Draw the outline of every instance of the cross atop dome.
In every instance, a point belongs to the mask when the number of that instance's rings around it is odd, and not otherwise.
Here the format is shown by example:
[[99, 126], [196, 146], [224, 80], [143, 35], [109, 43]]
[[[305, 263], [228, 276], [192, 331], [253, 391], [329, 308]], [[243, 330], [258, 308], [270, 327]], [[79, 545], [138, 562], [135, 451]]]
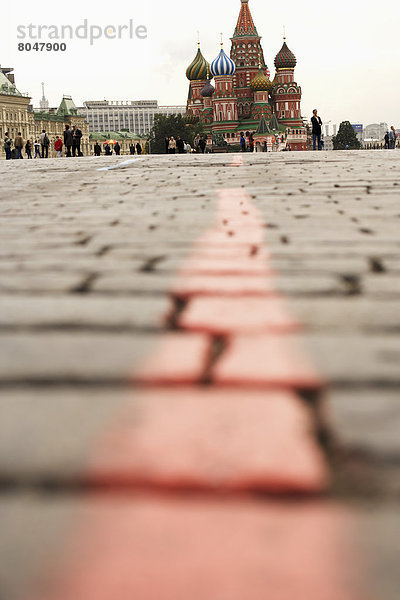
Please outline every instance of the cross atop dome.
[[250, 10], [249, 5], [249, 0], [241, 0], [241, 8], [237, 24], [234, 35], [234, 37], [239, 37], [249, 35], [258, 35]]

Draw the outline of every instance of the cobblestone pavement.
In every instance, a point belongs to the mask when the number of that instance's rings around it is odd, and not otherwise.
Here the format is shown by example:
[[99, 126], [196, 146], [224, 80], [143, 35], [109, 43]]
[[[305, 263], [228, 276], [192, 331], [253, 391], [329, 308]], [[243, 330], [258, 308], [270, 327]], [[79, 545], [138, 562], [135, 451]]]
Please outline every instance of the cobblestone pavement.
[[146, 157], [130, 162], [124, 157], [1, 162], [0, 325], [0, 593], [1, 600], [244, 600], [398, 600], [400, 533], [400, 152], [307, 153]]

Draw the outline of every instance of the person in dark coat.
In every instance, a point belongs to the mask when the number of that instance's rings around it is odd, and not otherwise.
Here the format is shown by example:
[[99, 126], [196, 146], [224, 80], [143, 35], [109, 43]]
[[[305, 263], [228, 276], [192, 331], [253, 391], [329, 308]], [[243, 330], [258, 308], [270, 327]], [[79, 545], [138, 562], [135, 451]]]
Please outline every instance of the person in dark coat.
[[129, 147], [130, 151], [130, 155], [134, 155], [135, 153], [135, 146], [132, 142]]
[[142, 154], [142, 148], [139, 142], [138, 144], [137, 142], [136, 146], [137, 154], [140, 155]]
[[184, 152], [185, 145], [183, 140], [182, 140], [180, 136], [178, 136], [177, 139], [177, 146], [178, 152], [179, 154], [183, 154]]
[[67, 157], [71, 157], [71, 150], [73, 143], [73, 135], [69, 125], [67, 124], [65, 125], [64, 138], [64, 144], [66, 148], [66, 155]]
[[244, 132], [241, 132], [240, 137], [240, 142], [241, 152], [246, 152], [246, 140], [244, 136]]
[[72, 156], [75, 157], [76, 155], [80, 157], [83, 156], [83, 155], [80, 148], [81, 144], [82, 133], [80, 129], [79, 129], [75, 126], [73, 126], [72, 135], [73, 139], [72, 150]]
[[30, 140], [28, 139], [25, 146], [25, 150], [28, 159], [32, 159], [32, 145]]
[[100, 156], [101, 154], [101, 147], [97, 141], [96, 144], [94, 146], [94, 152], [95, 156]]
[[318, 145], [318, 150], [322, 150], [321, 138], [322, 130], [322, 122], [321, 118], [317, 115], [317, 109], [313, 109], [313, 115], [311, 119], [312, 127], [313, 150], [317, 150], [317, 143]]
[[254, 152], [254, 140], [253, 133], [249, 133], [248, 139], [249, 141], [249, 150], [250, 152]]
[[120, 154], [121, 147], [120, 146], [118, 142], [114, 145], [115, 154], [119, 156]]
[[165, 137], [164, 144], [165, 142], [165, 153], [168, 154], [169, 152], [169, 141], [170, 141], [169, 137]]
[[207, 143], [203, 136], [201, 136], [199, 142], [199, 148], [200, 146], [201, 153], [205, 153]]
[[105, 155], [110, 156], [108, 155], [112, 155], [112, 153], [110, 145], [107, 143], [105, 146]]

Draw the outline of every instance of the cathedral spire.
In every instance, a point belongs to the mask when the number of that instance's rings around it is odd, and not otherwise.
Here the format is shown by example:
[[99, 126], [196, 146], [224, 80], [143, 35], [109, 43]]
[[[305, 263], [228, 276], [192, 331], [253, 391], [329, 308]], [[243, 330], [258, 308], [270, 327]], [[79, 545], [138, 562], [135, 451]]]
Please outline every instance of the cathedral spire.
[[249, 35], [254, 35], [258, 36], [257, 30], [254, 23], [250, 10], [249, 5], [249, 0], [241, 0], [241, 8], [237, 24], [234, 35], [234, 37], [239, 37]]

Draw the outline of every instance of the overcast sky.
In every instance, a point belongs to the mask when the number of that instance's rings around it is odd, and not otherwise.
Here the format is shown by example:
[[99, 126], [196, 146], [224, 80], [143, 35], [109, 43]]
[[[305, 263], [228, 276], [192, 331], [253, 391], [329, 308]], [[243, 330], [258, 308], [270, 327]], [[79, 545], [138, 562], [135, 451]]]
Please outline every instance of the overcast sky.
[[[105, 3], [77, 0], [67, 2], [20, 0], [2, 7], [2, 26], [0, 65], [14, 67], [17, 87], [22, 92], [29, 92], [36, 107], [41, 97], [41, 81], [45, 82], [47, 96], [52, 107], [58, 105], [63, 94], [70, 94], [78, 106], [85, 100], [103, 99], [118, 100], [156, 99], [162, 104], [185, 104], [187, 96], [186, 68], [196, 54], [198, 29], [203, 53], [210, 62], [219, 52], [220, 31], [224, 34], [226, 51], [230, 50], [229, 37], [233, 34], [240, 8], [240, 0], [176, 0], [169, 2], [165, 0], [121, 0]], [[261, 0], [250, 0], [250, 7], [262, 41], [266, 60], [273, 77], [275, 56], [281, 46], [283, 26], [286, 25], [287, 43], [298, 59], [295, 76], [303, 91], [302, 112], [307, 117], [316, 106], [325, 122], [339, 123], [343, 120], [366, 124], [383, 121], [400, 126], [400, 94], [398, 25], [400, 21], [400, 3], [395, 0], [383, 0], [371, 3], [359, 0], [337, 0], [329, 4], [307, 0], [287, 0], [283, 3]], [[100, 39], [91, 46], [88, 40], [66, 39], [67, 50], [63, 52], [18, 51], [18, 43], [37, 40], [17, 39], [18, 25], [70, 25], [76, 28], [85, 18], [91, 26], [124, 25], [132, 19], [134, 26], [145, 25], [148, 30], [147, 39], [128, 39], [126, 30], [124, 39]]]

